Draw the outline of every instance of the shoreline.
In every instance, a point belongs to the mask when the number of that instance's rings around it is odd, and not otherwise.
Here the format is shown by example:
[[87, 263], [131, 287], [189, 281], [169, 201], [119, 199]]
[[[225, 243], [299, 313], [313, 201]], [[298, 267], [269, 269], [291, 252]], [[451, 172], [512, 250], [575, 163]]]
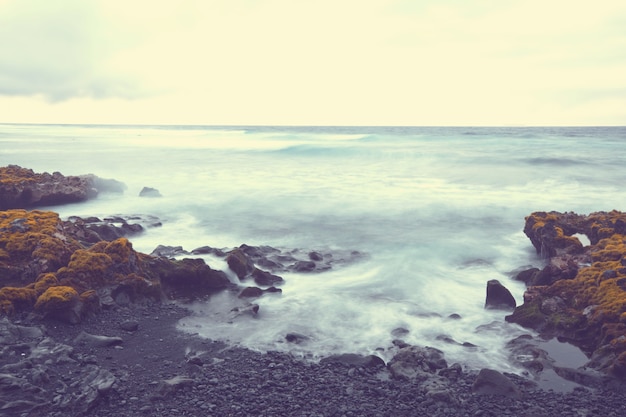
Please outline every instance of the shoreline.
[[[448, 372], [444, 378], [448, 385], [434, 395], [422, 381], [392, 378], [385, 366], [358, 366], [332, 362], [309, 363], [278, 352], [260, 353], [201, 338], [176, 329], [176, 322], [188, 313], [184, 307], [168, 302], [110, 308], [76, 325], [48, 320], [42, 324], [45, 335], [60, 344], [72, 346], [72, 351], [68, 356], [73, 362], [50, 365], [47, 373], [53, 377], [56, 367], [61, 371], [70, 369], [70, 373], [62, 376], [67, 387], [73, 385], [86, 367], [95, 367], [114, 378], [112, 385], [96, 397], [87, 409], [80, 410], [80, 402], [67, 409], [55, 404], [18, 414], [0, 410], [0, 415], [47, 416], [87, 416], [102, 417], [114, 415], [122, 417], [144, 415], [177, 416], [207, 415], [222, 416], [268, 416], [283, 415], [306, 416], [479, 416], [502, 415], [545, 417], [557, 415], [562, 416], [622, 415], [626, 408], [626, 394], [613, 391], [578, 388], [567, 394], [540, 390], [525, 378], [507, 375], [520, 392], [520, 398], [511, 398], [500, 395], [478, 395], [471, 391], [477, 372]], [[104, 336], [117, 342], [108, 345], [80, 336], [83, 331], [97, 337]], [[28, 319], [17, 320], [21, 326], [28, 326]]]

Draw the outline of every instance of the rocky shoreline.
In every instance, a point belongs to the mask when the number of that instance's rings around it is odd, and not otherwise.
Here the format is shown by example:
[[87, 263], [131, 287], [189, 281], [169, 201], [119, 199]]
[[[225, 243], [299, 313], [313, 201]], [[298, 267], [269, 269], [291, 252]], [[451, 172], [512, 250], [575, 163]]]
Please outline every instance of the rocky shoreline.
[[568, 394], [542, 390], [525, 378], [509, 374], [494, 389], [488, 379], [484, 390], [479, 386], [479, 373], [463, 371], [459, 366], [440, 363], [439, 369], [405, 367], [416, 374], [415, 378], [395, 376], [388, 365], [362, 361], [349, 357], [312, 364], [281, 353], [259, 353], [196, 337], [176, 330], [174, 325], [188, 313], [183, 307], [169, 303], [145, 303], [104, 310], [97, 316], [75, 325], [54, 320], [32, 323], [26, 317], [0, 321], [3, 337], [1, 341], [0, 416], [133, 416], [148, 415], [171, 416], [277, 416], [502, 416], [622, 416], [626, 410], [626, 394], [617, 390], [579, 387]]
[[[179, 320], [189, 314], [184, 303], [229, 290], [241, 300], [239, 313], [255, 315], [260, 307], [253, 301], [267, 292], [281, 292], [282, 272], [319, 273], [357, 261], [368, 255], [355, 251], [323, 252], [244, 245], [230, 249], [203, 247], [187, 252], [179, 247], [160, 246], [150, 255], [135, 252], [128, 237], [161, 224], [155, 217], [61, 218], [56, 213], [24, 209], [40, 203], [75, 201], [75, 195], [93, 197], [94, 175], [87, 181], [55, 174], [36, 174], [19, 166], [0, 167], [0, 198], [9, 209], [0, 213], [0, 416], [213, 415], [217, 416], [278, 415], [321, 416], [553, 416], [623, 415], [626, 410], [625, 362], [626, 358], [626, 259], [626, 216], [620, 212], [596, 213], [586, 216], [569, 213], [534, 213], [526, 218], [525, 232], [547, 264], [543, 269], [522, 270], [516, 277], [529, 285], [522, 306], [515, 306], [515, 300], [498, 281], [488, 281], [486, 307], [513, 311], [506, 319], [581, 347], [591, 359], [585, 366], [574, 369], [558, 366], [530, 335], [510, 342], [511, 361], [526, 369], [526, 377], [489, 370], [473, 371], [447, 362], [442, 352], [429, 347], [408, 345], [398, 338], [394, 343], [394, 357], [386, 364], [378, 356], [337, 355], [313, 364], [278, 352], [259, 353], [204, 339], [175, 329]], [[571, 382], [569, 393], [541, 389], [533, 380], [550, 372]], [[236, 281], [193, 256], [209, 253], [224, 258]], [[591, 244], [583, 246], [576, 235], [587, 235]], [[70, 201], [61, 197], [63, 191], [70, 195]]]

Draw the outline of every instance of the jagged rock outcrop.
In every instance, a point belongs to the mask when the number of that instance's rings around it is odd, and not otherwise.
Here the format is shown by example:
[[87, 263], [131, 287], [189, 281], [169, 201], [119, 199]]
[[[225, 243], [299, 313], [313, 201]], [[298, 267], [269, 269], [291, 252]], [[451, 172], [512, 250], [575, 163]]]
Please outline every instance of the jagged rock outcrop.
[[47, 206], [79, 202], [94, 198], [102, 191], [124, 192], [125, 185], [115, 180], [99, 178], [92, 174], [77, 176], [65, 176], [59, 172], [49, 173], [36, 173], [32, 170], [15, 165], [10, 165], [6, 167], [0, 167], [0, 210], [19, 208], [30, 208], [40, 206]]
[[[559, 336], [578, 346], [592, 358], [588, 366], [622, 378], [626, 378], [626, 214], [618, 211], [592, 213], [586, 216], [573, 213], [542, 212], [534, 213], [527, 217], [524, 230], [540, 255], [548, 258], [548, 265], [541, 270], [524, 271], [519, 276], [530, 285], [524, 295], [524, 304], [516, 308], [512, 315], [507, 316], [507, 320], [536, 330], [545, 334]], [[583, 247], [574, 234], [585, 234], [589, 239], [591, 245]]]
[[[110, 240], [99, 239], [101, 235], [88, 227], [94, 223], [74, 220], [67, 222], [61, 221], [58, 214], [52, 212], [19, 210], [0, 211], [0, 314], [11, 315], [20, 311], [30, 311], [42, 317], [52, 317], [71, 322], [79, 322], [83, 316], [91, 314], [104, 306], [149, 300], [160, 301], [163, 297], [191, 299], [206, 296], [231, 286], [224, 272], [213, 270], [200, 259], [185, 259], [177, 261], [164, 258], [156, 258], [135, 251], [127, 238], [121, 237]], [[117, 229], [108, 225], [107, 234]]]

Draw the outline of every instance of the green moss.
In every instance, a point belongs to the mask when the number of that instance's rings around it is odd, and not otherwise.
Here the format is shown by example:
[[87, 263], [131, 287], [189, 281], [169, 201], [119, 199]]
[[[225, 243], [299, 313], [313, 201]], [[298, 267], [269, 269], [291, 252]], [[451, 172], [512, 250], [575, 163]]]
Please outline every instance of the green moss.
[[537, 299], [527, 302], [515, 308], [514, 312], [510, 315], [506, 317], [506, 321], [516, 323], [522, 326], [538, 330], [543, 328], [546, 323], [546, 315], [541, 310], [541, 303], [539, 299]]

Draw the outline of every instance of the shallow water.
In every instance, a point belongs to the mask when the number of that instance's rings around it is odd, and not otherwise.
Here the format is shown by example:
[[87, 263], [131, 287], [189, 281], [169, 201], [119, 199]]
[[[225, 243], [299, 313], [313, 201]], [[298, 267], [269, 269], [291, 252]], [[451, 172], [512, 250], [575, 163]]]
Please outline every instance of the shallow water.
[[[0, 125], [0, 165], [17, 164], [39, 171], [60, 171], [66, 175], [90, 173], [127, 183], [125, 195], [105, 194], [90, 202], [53, 208], [63, 216], [133, 214], [158, 216], [164, 224], [132, 239], [135, 249], [150, 253], [158, 244], [181, 245], [188, 250], [207, 245], [224, 249], [246, 244], [321, 251], [356, 250], [367, 255], [359, 261], [318, 275], [286, 273], [282, 295], [265, 296], [255, 301], [261, 306], [258, 318], [231, 318], [227, 311], [234, 301], [225, 294], [217, 295], [207, 304], [195, 306], [196, 314], [180, 324], [191, 331], [258, 350], [286, 350], [312, 358], [340, 352], [376, 353], [386, 359], [395, 328], [406, 328], [405, 342], [436, 347], [445, 351], [448, 362], [459, 362], [470, 368], [488, 367], [512, 371], [504, 344], [528, 330], [504, 322], [505, 312], [484, 311], [486, 281], [496, 278], [508, 287], [521, 304], [524, 285], [511, 279], [513, 269], [541, 263], [523, 232], [524, 217], [535, 210], [587, 212], [626, 208], [624, 159], [626, 128], [367, 128], [199, 127]], [[144, 185], [159, 189], [163, 198], [138, 198], [138, 193]], [[284, 337], [291, 331], [308, 336], [308, 342], [295, 345], [286, 343]], [[222, 259], [205, 258], [213, 268], [226, 268]], [[453, 312], [462, 316], [458, 321], [447, 318]]]

